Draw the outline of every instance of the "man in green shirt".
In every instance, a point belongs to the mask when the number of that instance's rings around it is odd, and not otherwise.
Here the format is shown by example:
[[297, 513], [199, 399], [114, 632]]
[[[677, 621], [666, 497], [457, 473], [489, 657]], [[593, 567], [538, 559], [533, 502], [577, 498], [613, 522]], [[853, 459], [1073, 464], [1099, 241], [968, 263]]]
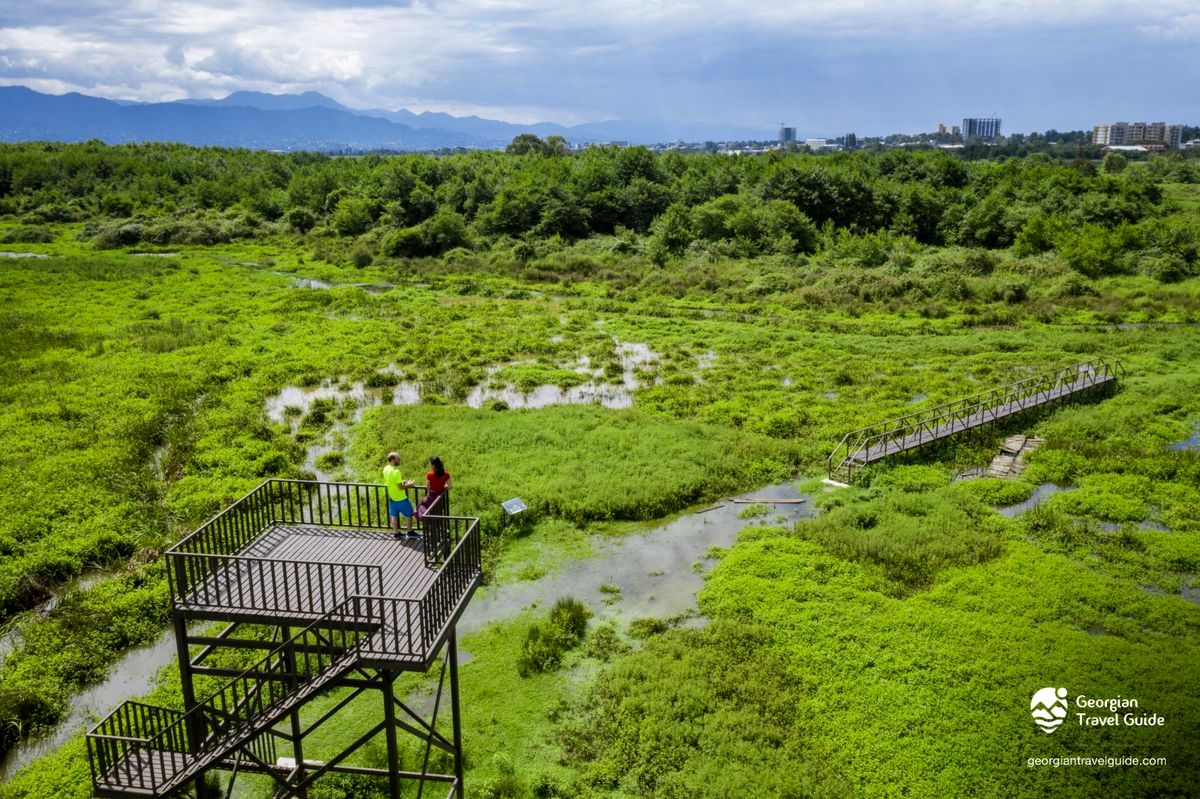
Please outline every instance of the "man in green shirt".
[[389, 517], [394, 539], [403, 537], [399, 527], [399, 517], [404, 516], [406, 520], [405, 531], [410, 537], [419, 535], [413, 528], [413, 521], [414, 509], [411, 502], [408, 498], [407, 489], [414, 485], [413, 481], [404, 479], [399, 464], [399, 454], [391, 451], [387, 456], [387, 463], [383, 470], [383, 480], [386, 486], [388, 497]]

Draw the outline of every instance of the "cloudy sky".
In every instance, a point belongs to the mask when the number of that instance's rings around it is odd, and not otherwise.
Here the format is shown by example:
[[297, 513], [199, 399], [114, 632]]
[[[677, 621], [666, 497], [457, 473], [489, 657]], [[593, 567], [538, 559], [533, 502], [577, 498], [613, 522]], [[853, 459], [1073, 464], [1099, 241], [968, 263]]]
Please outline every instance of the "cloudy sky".
[[405, 3], [364, 0], [255, 0], [251, 2], [148, 0], [13, 0], [0, 7], [0, 84], [19, 84], [50, 93], [76, 91], [113, 98], [148, 101], [223, 96], [239, 88], [277, 93], [317, 90], [353, 107], [446, 111], [519, 121], [583, 122], [614, 118], [700, 120], [770, 128], [784, 122], [814, 134], [914, 132], [970, 116], [1000, 115], [1007, 131], [1081, 128], [1118, 119], [1200, 123], [1200, 2], [1196, 0], [779, 0], [694, 0], [688, 3], [647, 0], [438, 0]]

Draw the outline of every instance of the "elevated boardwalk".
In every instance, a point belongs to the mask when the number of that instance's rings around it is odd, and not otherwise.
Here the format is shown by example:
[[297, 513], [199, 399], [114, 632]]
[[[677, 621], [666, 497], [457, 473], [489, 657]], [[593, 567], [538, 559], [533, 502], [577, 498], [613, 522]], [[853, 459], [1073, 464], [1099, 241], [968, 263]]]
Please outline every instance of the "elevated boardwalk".
[[[463, 795], [454, 626], [482, 578], [479, 519], [446, 515], [448, 493], [417, 524], [421, 538], [392, 539], [384, 485], [268, 480], [180, 542], [167, 555], [185, 706], [183, 712], [127, 701], [86, 736], [97, 796], [167, 797], [194, 788], [203, 797], [203, 774], [213, 768], [271, 774], [278, 783], [277, 796], [305, 796], [311, 781], [330, 771], [377, 774], [390, 780], [394, 797], [405, 778], [448, 784], [452, 795]], [[302, 740], [334, 715], [330, 712], [303, 730], [301, 706], [333, 686], [382, 692], [385, 721], [338, 756], [318, 766], [304, 760]], [[444, 651], [434, 719], [426, 721], [395, 698], [391, 687], [399, 672], [427, 672], [438, 660]], [[389, 768], [379, 770], [340, 762], [381, 731], [388, 736]], [[400, 771], [396, 731], [418, 735], [427, 751], [421, 772]], [[453, 741], [437, 731], [435, 722], [448, 665], [454, 730]], [[258, 649], [266, 653], [247, 669], [234, 669], [215, 652]], [[432, 746], [451, 754], [456, 773], [438, 775], [427, 770]], [[194, 676], [222, 677], [221, 687], [201, 699], [195, 693]], [[187, 624], [198, 619], [227, 624], [218, 634], [190, 635]], [[285, 742], [295, 757], [281, 761], [274, 755], [278, 743]], [[276, 631], [263, 641], [263, 628]]]
[[829, 477], [851, 483], [864, 466], [883, 459], [1042, 406], [1115, 384], [1125, 372], [1118, 361], [1094, 359], [1015, 382], [918, 412], [882, 422], [845, 434], [828, 458]]

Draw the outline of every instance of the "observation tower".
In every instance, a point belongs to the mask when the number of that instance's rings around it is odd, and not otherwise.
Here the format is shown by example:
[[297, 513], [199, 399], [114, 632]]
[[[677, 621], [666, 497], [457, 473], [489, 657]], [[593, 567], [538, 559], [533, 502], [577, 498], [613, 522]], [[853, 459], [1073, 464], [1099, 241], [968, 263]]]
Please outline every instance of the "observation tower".
[[[392, 539], [384, 485], [270, 479], [254, 489], [172, 547], [166, 554], [184, 707], [182, 712], [128, 700], [86, 735], [94, 792], [103, 797], [171, 797], [193, 785], [199, 799], [215, 796], [204, 780], [209, 771], [265, 773], [275, 781], [275, 797], [305, 797], [314, 780], [333, 772], [375, 775], [386, 780], [395, 799], [409, 781], [446, 797], [464, 797], [456, 624], [482, 578], [479, 519], [449, 515], [448, 492], [417, 523], [421, 538]], [[307, 737], [339, 717], [353, 700], [375, 691], [381, 708], [378, 721], [335, 753], [320, 751], [322, 760], [305, 759]], [[436, 691], [430, 713], [421, 714], [397, 694], [395, 681], [404, 672], [426, 673], [438, 663]], [[350, 756], [381, 734], [386, 740], [387, 768], [348, 764]], [[401, 767], [401, 735], [418, 740], [419, 762]], [[307, 705], [335, 688], [345, 690], [333, 705], [304, 711]], [[443, 732], [437, 722], [448, 713], [451, 730]]]

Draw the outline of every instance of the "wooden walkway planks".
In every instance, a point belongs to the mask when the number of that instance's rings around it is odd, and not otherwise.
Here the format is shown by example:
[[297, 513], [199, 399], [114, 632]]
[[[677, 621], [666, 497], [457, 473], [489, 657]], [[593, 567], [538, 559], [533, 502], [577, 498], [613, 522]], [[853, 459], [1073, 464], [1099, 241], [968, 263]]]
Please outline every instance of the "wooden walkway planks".
[[[242, 614], [258, 611], [271, 616], [281, 609], [296, 613], [298, 618], [318, 615], [335, 607], [344, 597], [359, 594], [418, 600], [435, 580], [438, 570], [425, 565], [422, 538], [393, 539], [390, 532], [321, 527], [314, 525], [288, 525], [274, 524], [238, 555], [246, 560], [232, 559], [177, 603], [179, 608], [200, 615], [235, 611]], [[366, 578], [365, 570], [322, 570], [321, 563], [378, 568], [379, 582]], [[275, 561], [293, 561], [285, 567]]]
[[280, 542], [271, 550], [263, 553], [263, 557], [319, 563], [337, 563], [381, 567], [383, 576], [382, 596], [402, 598], [419, 598], [437, 574], [437, 569], [425, 566], [422, 538], [393, 539], [389, 533], [310, 527], [279, 527], [285, 532]]
[[120, 761], [110, 770], [99, 777], [95, 784], [98, 793], [109, 795], [132, 796], [156, 796], [154, 786], [161, 784], [164, 780], [182, 772], [187, 768], [190, 758], [187, 754], [157, 750], [138, 750], [131, 753]]

